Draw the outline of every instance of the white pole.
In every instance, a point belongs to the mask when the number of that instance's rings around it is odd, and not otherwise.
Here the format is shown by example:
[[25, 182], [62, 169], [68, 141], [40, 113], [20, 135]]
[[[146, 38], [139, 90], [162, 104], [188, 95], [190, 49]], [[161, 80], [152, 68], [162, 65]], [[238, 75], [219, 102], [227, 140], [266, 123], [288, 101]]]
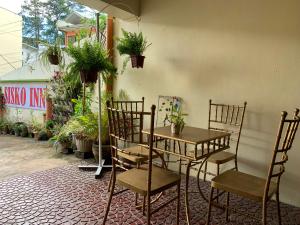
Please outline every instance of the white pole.
[[99, 165], [100, 167], [104, 166], [102, 164], [102, 150], [101, 133], [101, 112], [102, 114], [101, 107], [101, 75], [99, 72], [98, 77], [98, 99], [99, 97], [98, 104], [99, 113], [98, 116], [98, 123], [99, 139], [98, 137], [99, 141]]

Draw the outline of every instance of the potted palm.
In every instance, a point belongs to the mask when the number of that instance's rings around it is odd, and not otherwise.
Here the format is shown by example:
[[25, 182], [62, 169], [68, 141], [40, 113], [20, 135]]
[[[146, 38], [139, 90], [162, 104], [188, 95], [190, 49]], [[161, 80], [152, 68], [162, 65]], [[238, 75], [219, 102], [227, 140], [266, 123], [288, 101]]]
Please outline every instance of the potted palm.
[[80, 74], [80, 78], [82, 83], [96, 83], [99, 72], [104, 73], [108, 73], [113, 72], [116, 70], [110, 61], [108, 53], [99, 42], [91, 42], [85, 41], [82, 46], [78, 45], [70, 45], [66, 50], [67, 54], [75, 60], [69, 64], [67, 70], [69, 75], [70, 74], [76, 75]]
[[137, 34], [137, 33], [128, 32], [122, 29], [122, 31], [123, 37], [117, 39], [118, 43], [117, 46], [118, 52], [119, 50], [120, 55], [127, 55], [131, 58], [132, 68], [143, 68], [145, 55], [144, 57], [143, 55], [144, 51], [152, 44], [147, 44], [147, 40], [146, 40], [141, 32]]

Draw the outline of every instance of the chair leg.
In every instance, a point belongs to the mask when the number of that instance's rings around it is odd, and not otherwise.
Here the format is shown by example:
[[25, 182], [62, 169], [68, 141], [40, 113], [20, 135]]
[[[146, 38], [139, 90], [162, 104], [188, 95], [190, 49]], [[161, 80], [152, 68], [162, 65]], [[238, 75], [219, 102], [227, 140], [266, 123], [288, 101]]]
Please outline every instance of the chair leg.
[[264, 225], [268, 224], [266, 223], [267, 215], [267, 206], [266, 208], [267, 205], [265, 200], [263, 201], [262, 210], [262, 224]]
[[176, 220], [176, 224], [179, 225], [180, 219], [180, 181], [177, 187], [177, 199], [178, 197], [177, 202], [177, 213], [176, 211], [177, 215]]
[[113, 171], [111, 171], [111, 173], [108, 187], [107, 192], [110, 192], [111, 191], [111, 187], [113, 176]]
[[229, 222], [229, 192], [227, 192], [226, 203], [226, 212], [225, 210], [226, 216], [226, 222]]
[[204, 167], [205, 165], [204, 170], [204, 181], [206, 181], [207, 168], [207, 164], [208, 162], [206, 160]]
[[147, 225], [151, 225], [151, 202], [150, 193], [148, 193], [147, 196]]
[[276, 194], [277, 209], [278, 215], [278, 224], [281, 225], [281, 213], [280, 206], [279, 195], [279, 191], [277, 191]]
[[211, 187], [210, 194], [209, 202], [208, 211], [206, 225], [209, 225], [210, 221], [211, 211], [212, 201], [214, 189], [215, 188]]
[[[220, 164], [217, 164], [217, 177], [220, 173]], [[217, 199], [216, 200], [218, 204], [219, 201], [219, 196], [218, 198], [219, 192], [218, 188], [217, 191]]]
[[142, 210], [142, 214], [145, 215], [145, 210], [146, 200], [146, 196], [143, 196], [143, 201]]
[[237, 156], [236, 154], [235, 159], [235, 167], [236, 171], [240, 171], [238, 169]]
[[116, 179], [115, 174], [115, 170], [113, 167], [112, 172], [113, 175], [112, 178], [111, 190], [109, 194], [109, 198], [108, 201], [107, 206], [103, 220], [103, 221], [102, 225], [105, 225], [108, 215], [110, 208], [111, 202], [113, 195], [114, 192]]

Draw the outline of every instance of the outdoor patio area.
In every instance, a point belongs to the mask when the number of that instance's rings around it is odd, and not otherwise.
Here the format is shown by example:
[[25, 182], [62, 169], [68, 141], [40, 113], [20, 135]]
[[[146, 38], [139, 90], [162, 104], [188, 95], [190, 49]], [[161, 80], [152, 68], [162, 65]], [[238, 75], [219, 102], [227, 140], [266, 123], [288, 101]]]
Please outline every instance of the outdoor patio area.
[[[61, 224], [65, 225], [78, 224], [102, 224], [102, 220], [107, 201], [107, 187], [110, 173], [106, 172], [101, 180], [95, 180], [93, 171], [80, 171], [76, 165], [71, 165], [62, 167], [51, 169], [22, 176], [17, 176], [0, 181], [0, 224]], [[145, 218], [140, 211], [135, 209], [134, 202], [134, 197], [132, 192], [125, 192], [114, 198], [111, 210], [108, 219], [107, 224], [145, 224]], [[191, 214], [192, 224], [205, 224], [207, 208], [207, 203], [197, 194], [191, 195]], [[174, 224], [175, 216], [175, 202], [152, 216], [152, 224]], [[281, 204], [283, 224], [290, 225], [296, 225], [300, 224], [300, 208], [293, 207], [285, 204]], [[255, 217], [260, 218], [261, 211], [254, 202], [248, 201], [237, 197], [233, 197], [231, 202], [244, 213], [246, 212], [253, 213]], [[228, 224], [244, 224], [250, 225], [259, 224], [259, 221], [251, 219], [246, 215], [240, 215], [232, 213]], [[277, 224], [276, 205], [272, 202], [268, 211], [268, 224]], [[225, 224], [224, 213], [220, 210], [213, 209], [213, 220], [212, 224]], [[181, 220], [180, 224], [185, 224], [184, 202], [182, 197], [182, 205], [180, 215]], [[192, 189], [196, 191], [196, 180], [192, 179], [191, 185]]]
[[300, 225], [300, 135], [300, 107], [299, 103], [300, 65], [300, 0], [247, 0], [214, 1], [196, 0], [189, 1], [159, 0], [15, 0], [0, 2], [0, 225], [203, 225]]

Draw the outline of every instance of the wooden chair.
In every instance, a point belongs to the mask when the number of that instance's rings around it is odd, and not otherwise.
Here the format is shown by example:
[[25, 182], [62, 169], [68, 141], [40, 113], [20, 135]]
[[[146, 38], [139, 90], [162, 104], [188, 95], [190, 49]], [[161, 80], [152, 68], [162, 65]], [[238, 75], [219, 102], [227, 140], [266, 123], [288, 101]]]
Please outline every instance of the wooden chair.
[[278, 218], [279, 224], [281, 224], [280, 208], [279, 193], [280, 179], [285, 170], [284, 166], [288, 159], [287, 152], [291, 149], [300, 120], [299, 113], [299, 109], [296, 109], [293, 119], [287, 119], [287, 113], [282, 111], [282, 114], [274, 149], [273, 156], [270, 165], [267, 179], [260, 178], [252, 175], [232, 170], [227, 171], [212, 179], [208, 212], [207, 225], [210, 221], [211, 211], [211, 207], [214, 199], [213, 196], [214, 189], [220, 190], [227, 192], [226, 207], [226, 221], [228, 221], [229, 207], [229, 193], [233, 193], [253, 200], [256, 200], [262, 203], [262, 224], [266, 225], [267, 209], [267, 203], [275, 193], [276, 195]]
[[[144, 115], [144, 97], [142, 97], [142, 100], [135, 101], [121, 100], [115, 101], [112, 97], [111, 101], [111, 105], [107, 106], [119, 110], [129, 111], [133, 113], [124, 121], [127, 128], [127, 136], [125, 144], [126, 146], [123, 151], [119, 153], [119, 160], [124, 162], [122, 167], [120, 163], [119, 167], [125, 170], [133, 166], [137, 166], [144, 162], [148, 160], [148, 150], [137, 145], [143, 143], [143, 135], [142, 135]], [[112, 175], [109, 183], [108, 190], [110, 192], [111, 185]], [[124, 166], [125, 163], [128, 166]], [[127, 164], [131, 164], [130, 166]]]
[[[213, 155], [209, 157], [204, 166], [204, 182], [206, 179], [206, 175], [209, 174], [214, 176], [220, 174], [220, 165], [221, 165], [234, 160], [235, 165], [234, 168], [238, 171], [237, 156], [239, 145], [240, 137], [242, 129], [244, 118], [247, 102], [244, 102], [243, 106], [235, 105], [220, 104], [212, 103], [212, 100], [209, 100], [209, 112], [208, 129], [229, 132], [231, 133], [231, 141], [236, 141], [235, 151], [234, 153], [226, 151], [222, 151]], [[207, 171], [207, 162], [211, 163], [216, 164], [217, 168], [217, 173], [215, 174]]]
[[[146, 196], [147, 202], [147, 224], [150, 225], [150, 218], [152, 214], [173, 201], [177, 199], [177, 224], [179, 224], [180, 194], [180, 176], [171, 171], [157, 167], [153, 165], [153, 155], [159, 155], [153, 148], [153, 139], [155, 111], [155, 107], [154, 104], [151, 108], [150, 136], [148, 138], [148, 144], [143, 146], [148, 152], [148, 164], [140, 165], [136, 168], [128, 169], [127, 171], [117, 174], [116, 171], [117, 166], [120, 166], [123, 162], [119, 160], [119, 154], [123, 152], [123, 148], [118, 144], [127, 140], [129, 129], [124, 122], [128, 118], [132, 118], [135, 113], [131, 111], [118, 110], [110, 107], [110, 103], [108, 101], [107, 106], [109, 121], [109, 131], [111, 140], [112, 156], [112, 172], [113, 176], [112, 183], [112, 188], [109, 197], [107, 207], [103, 221], [103, 225], [106, 222], [110, 207], [113, 195], [121, 194], [124, 190], [114, 193], [115, 185], [117, 184], [135, 192], [143, 196]], [[155, 195], [175, 186], [177, 187], [177, 196], [169, 200], [155, 209], [151, 211], [151, 196]]]

